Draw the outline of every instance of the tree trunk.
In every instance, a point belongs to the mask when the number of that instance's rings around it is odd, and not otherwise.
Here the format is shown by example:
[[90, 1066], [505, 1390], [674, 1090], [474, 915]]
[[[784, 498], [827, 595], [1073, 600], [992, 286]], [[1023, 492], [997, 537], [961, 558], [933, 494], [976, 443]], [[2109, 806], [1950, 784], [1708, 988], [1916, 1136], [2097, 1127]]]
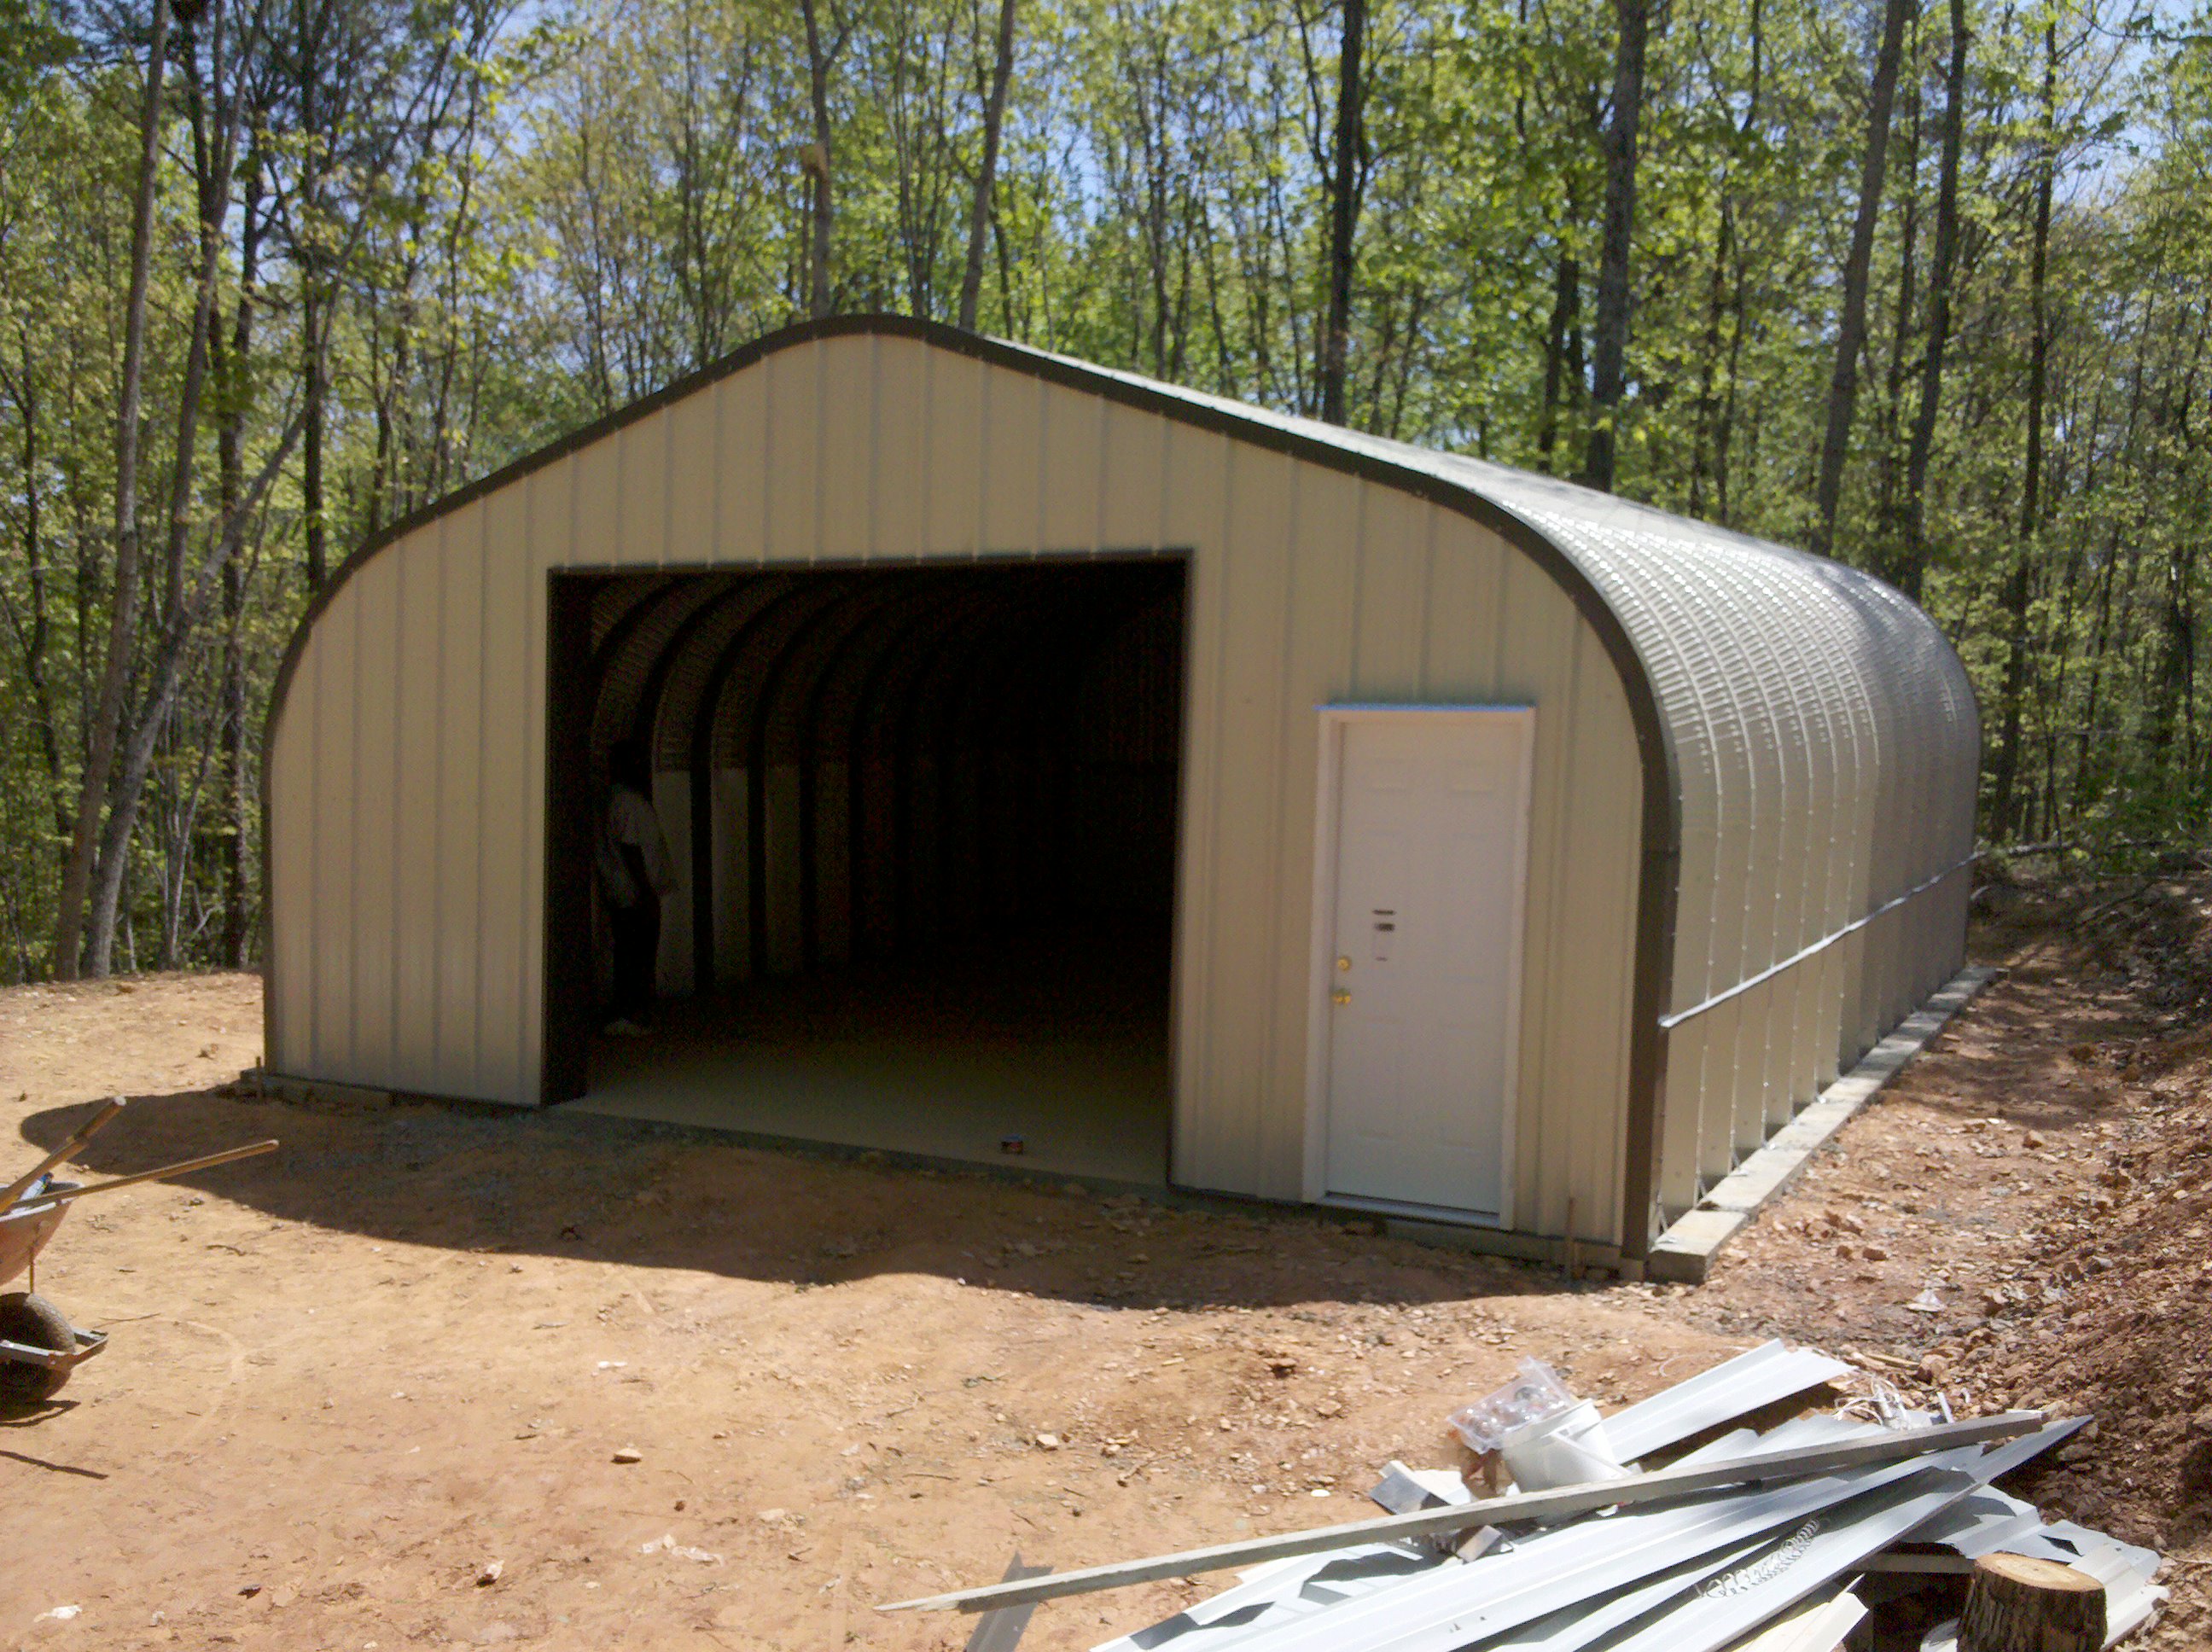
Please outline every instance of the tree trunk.
[[[198, 431], [205, 385], [222, 245], [244, 106], [244, 32], [228, 53], [222, 0], [213, 0], [203, 15], [210, 20], [209, 86], [215, 120], [198, 153], [201, 252], [184, 378], [178, 400], [174, 462], [165, 550], [166, 586], [157, 681], [166, 669], [169, 686], [158, 695], [149, 693], [132, 721], [123, 767], [113, 777], [106, 824], [100, 834], [83, 932], [84, 967], [94, 978], [108, 975], [125, 872], [146, 776], [173, 700], [176, 673], [198, 614], [186, 596], [184, 579]], [[195, 79], [191, 88], [196, 109], [201, 98], [196, 46], [188, 58]], [[236, 82], [226, 98], [224, 79], [236, 59]]]
[[1354, 245], [1365, 144], [1363, 128], [1364, 72], [1363, 64], [1367, 0], [1342, 0], [1336, 117], [1331, 162], [1328, 301], [1319, 367], [1320, 416], [1326, 422], [1345, 423]]
[[[240, 555], [246, 524], [259, 507], [277, 473], [289, 459], [300, 434], [301, 419], [296, 415], [279, 436], [233, 511], [219, 525], [176, 614], [161, 629], [147, 674], [148, 687], [122, 752], [114, 787], [114, 799], [103, 832], [91, 909], [94, 920], [105, 925], [100, 934], [103, 947], [112, 944], [130, 859], [128, 850], [145, 783], [162, 730], [172, 710], [199, 624], [212, 596], [221, 566]], [[97, 961], [96, 975], [106, 973], [106, 952], [94, 951], [93, 926], [88, 924], [86, 939], [88, 966]], [[129, 933], [130, 914], [121, 912], [123, 932]]]
[[325, 327], [313, 258], [303, 270], [301, 319], [302, 368], [304, 410], [301, 465], [301, 510], [304, 538], [306, 584], [311, 595], [320, 590], [327, 576], [326, 506], [324, 472], [325, 435], [325, 357], [321, 341]]
[[[1903, 123], [1905, 152], [1901, 167], [1901, 220], [1898, 231], [1897, 278], [1884, 376], [1875, 517], [1883, 536], [1865, 565], [1889, 565], [1903, 514], [1900, 501], [1900, 418], [1910, 369], [1907, 353], [1917, 293], [1920, 226], [1918, 183], [1923, 125], [1920, 88], [1917, 74], [1906, 79], [1899, 93], [1906, 108]], [[1905, 57], [1917, 64], [1920, 58], [1920, 14], [1915, 8]]]
[[817, 0], [801, 0], [807, 46], [810, 94], [815, 141], [805, 167], [810, 177], [810, 227], [807, 294], [809, 316], [818, 319], [831, 315], [833, 307], [830, 274], [834, 213], [832, 186], [832, 137], [828, 98], [829, 72], [835, 46], [826, 50], [817, 20]]
[[[251, 961], [246, 842], [251, 823], [245, 756], [246, 687], [241, 628], [245, 608], [245, 568], [242, 553], [224, 559], [222, 575], [222, 660], [218, 715], [220, 729], [220, 780], [223, 827], [220, 852], [223, 892], [222, 962], [240, 969]], [[259, 153], [249, 153], [246, 162], [240, 247], [240, 294], [228, 343], [216, 336], [220, 405], [217, 430], [219, 510], [225, 523], [235, 518], [243, 490], [243, 428], [248, 405], [247, 365], [250, 360], [261, 232], [262, 161]]]
[[51, 681], [46, 669], [51, 635], [42, 495], [38, 473], [41, 460], [40, 437], [40, 404], [28, 325], [18, 334], [22, 372], [14, 392], [22, 424], [23, 507], [22, 537], [30, 612], [29, 628], [22, 638], [25, 675], [31, 689], [37, 718], [40, 749], [46, 772], [46, 808], [52, 810], [58, 835], [66, 841], [70, 822], [63, 787], [63, 766]]
[[[1725, 484], [1718, 482], [1712, 467], [1722, 443], [1717, 429], [1722, 397], [1723, 325], [1729, 312], [1729, 274], [1735, 258], [1734, 203], [1724, 186], [1708, 291], [1686, 513], [1700, 519], [1707, 515], [1707, 487], [1711, 477], [1724, 498]], [[1738, 282], [1735, 295], [1740, 302], [1742, 291]]]
[[2165, 586], [2159, 601], [2159, 628], [2155, 667], [2148, 698], [2147, 740], [2151, 799], [2162, 808], [2161, 828], [2173, 818], [2173, 808], [2183, 802], [2174, 784], [2175, 750], [2185, 716], [2194, 697], [2194, 635], [2193, 610], [2194, 542], [2185, 538], [2172, 544], [2160, 570]]
[[1749, 326], [1749, 269], [1741, 235], [1735, 241], [1733, 287], [1730, 305], [1729, 351], [1723, 394], [1714, 428], [1711, 473], [1713, 480], [1712, 520], [1723, 526], [1735, 525], [1730, 500], [1731, 459], [1740, 408], [1740, 393], [1743, 384], [1742, 354]]
[[994, 69], [984, 110], [983, 149], [973, 197], [959, 307], [959, 327], [969, 331], [975, 331], [1004, 116], [1013, 62], [1017, 0], [1001, 0]]
[[326, 507], [324, 475], [327, 379], [326, 321], [322, 289], [324, 273], [317, 246], [324, 228], [320, 218], [322, 157], [328, 150], [318, 145], [321, 9], [304, 4], [299, 8], [298, 72], [299, 124], [307, 143], [297, 210], [301, 222], [296, 236], [301, 289], [301, 392], [304, 407], [301, 488], [306, 584], [311, 596], [321, 589], [328, 573]]
[[1610, 114], [1606, 133], [1606, 196], [1595, 324], [1592, 396], [1595, 404], [1583, 479], [1588, 485], [1609, 492], [1614, 485], [1618, 439], [1617, 422], [1626, 386], [1626, 353], [1631, 323], [1630, 257], [1634, 221], [1638, 129], [1643, 100], [1650, 0], [1614, 0], [1619, 36]]
[[2105, 1638], [2106, 1606], [2105, 1587], [2090, 1575], [2057, 1562], [1999, 1552], [1982, 1557], [1976, 1564], [1960, 1617], [1958, 1645], [1960, 1652], [2016, 1652], [2022, 1648], [2038, 1652], [2098, 1652]]
[[2047, 292], [2048, 248], [2055, 178], [2057, 47], [2054, 26], [2046, 23], [2043, 86], [2044, 134], [2035, 192], [2031, 248], [2029, 374], [2019, 543], [2000, 604], [2007, 616], [2007, 658], [2001, 693], [2001, 740], [1992, 761], [1990, 831], [1992, 841], [2002, 841], [2013, 829], [2014, 793], [2020, 772], [2022, 714], [2028, 655], [2033, 565], [2039, 529], [2046, 414], [2049, 343]]
[[1928, 558], [1925, 529], [1926, 483], [1941, 398], [1942, 373], [1950, 331], [1952, 286], [1959, 239], [1958, 200], [1968, 42], [1965, 0], [1949, 0], [1951, 37], [1946, 81], [1946, 105], [1942, 131], [1936, 222], [1929, 282], [1928, 327], [1917, 407], [1908, 456], [1904, 545], [1896, 570], [1898, 586], [1916, 601], [1920, 598]]
[[124, 358], [121, 363], [116, 446], [115, 576], [107, 642], [70, 850], [62, 880], [57, 920], [54, 969], [58, 980], [76, 979], [86, 902], [128, 686], [140, 572], [137, 532], [140, 421], [155, 196], [160, 160], [161, 89], [167, 48], [168, 0], [153, 0], [148, 67], [141, 109], [140, 157], [133, 216], [131, 279], [125, 309]]
[[[216, 1], [184, 25], [179, 47], [187, 69], [184, 86], [193, 136], [193, 167], [200, 254], [195, 275], [195, 301], [181, 388], [162, 566], [161, 620], [168, 623], [181, 605], [192, 502], [199, 408], [205, 391], [232, 170], [225, 140], [229, 125], [222, 102], [224, 31], [221, 0]], [[208, 88], [201, 87], [196, 21], [200, 15], [211, 19]], [[207, 94], [213, 95], [215, 124], [210, 129]]]
[[1547, 474], [1556, 471], [1559, 407], [1565, 392], [1571, 339], [1577, 334], [1580, 287], [1579, 268], [1575, 257], [1563, 250], [1557, 260], [1554, 297], [1547, 327], [1544, 388], [1537, 435], [1539, 467]]
[[1857, 210], [1844, 268], [1836, 355], [1832, 369], [1817, 492], [1817, 519], [1813, 549], [1830, 555], [1857, 386], [1860, 359], [1866, 344], [1868, 295], [1872, 252], [1882, 194], [1905, 21], [1912, 0], [1887, 0], [1869, 98], [1869, 126]]

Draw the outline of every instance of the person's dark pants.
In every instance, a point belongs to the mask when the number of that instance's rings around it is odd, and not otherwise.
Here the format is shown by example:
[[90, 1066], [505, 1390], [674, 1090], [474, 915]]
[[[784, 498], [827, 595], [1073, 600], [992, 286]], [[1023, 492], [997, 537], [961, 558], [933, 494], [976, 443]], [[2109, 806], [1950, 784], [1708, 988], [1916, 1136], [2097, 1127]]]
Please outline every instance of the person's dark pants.
[[655, 995], [656, 964], [661, 921], [659, 901], [650, 898], [634, 908], [609, 909], [613, 940], [613, 975], [612, 1009], [614, 1016], [643, 1024], [650, 1019]]

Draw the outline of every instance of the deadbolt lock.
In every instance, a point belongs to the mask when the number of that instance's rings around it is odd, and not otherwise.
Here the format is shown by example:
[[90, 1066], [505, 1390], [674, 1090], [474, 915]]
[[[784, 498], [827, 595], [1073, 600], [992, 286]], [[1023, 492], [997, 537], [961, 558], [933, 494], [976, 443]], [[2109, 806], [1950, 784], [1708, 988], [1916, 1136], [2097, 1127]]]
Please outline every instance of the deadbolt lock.
[[1332, 994], [1333, 1002], [1340, 1005], [1350, 1004], [1352, 995], [1349, 989], [1340, 987], [1334, 990]]
[[1335, 968], [1341, 972], [1348, 972], [1352, 966], [1351, 958], [1347, 956], [1339, 956], [1335, 960]]

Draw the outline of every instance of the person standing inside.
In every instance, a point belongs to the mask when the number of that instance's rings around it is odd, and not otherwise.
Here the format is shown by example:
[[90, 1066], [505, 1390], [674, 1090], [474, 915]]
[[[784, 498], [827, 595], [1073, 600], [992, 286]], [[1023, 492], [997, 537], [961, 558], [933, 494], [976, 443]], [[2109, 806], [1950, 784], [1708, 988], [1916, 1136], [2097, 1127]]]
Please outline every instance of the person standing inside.
[[635, 738], [617, 741], [610, 755], [610, 788], [596, 858], [600, 887], [612, 932], [613, 968], [611, 1018], [603, 1029], [610, 1036], [642, 1037], [650, 1030], [661, 920], [661, 899], [677, 888], [672, 865], [650, 793], [652, 768], [645, 746]]

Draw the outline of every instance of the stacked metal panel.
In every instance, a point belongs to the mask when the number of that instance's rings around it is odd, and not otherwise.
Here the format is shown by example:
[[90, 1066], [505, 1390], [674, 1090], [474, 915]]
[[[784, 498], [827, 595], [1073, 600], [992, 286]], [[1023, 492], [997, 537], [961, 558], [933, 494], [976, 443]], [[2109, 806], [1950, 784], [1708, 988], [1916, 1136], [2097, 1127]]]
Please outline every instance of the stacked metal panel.
[[[2151, 1583], [2160, 1557], [2067, 1522], [2046, 1523], [2033, 1507], [1993, 1489], [1989, 1483], [2068, 1437], [2086, 1420], [2075, 1418], [2001, 1446], [1954, 1449], [1809, 1479], [1734, 1487], [1517, 1530], [1467, 1560], [1419, 1540], [1370, 1544], [1259, 1566], [1232, 1588], [1168, 1619], [1101, 1644], [1094, 1652], [1745, 1652], [1771, 1628], [1771, 1652], [1829, 1652], [1859, 1614], [1851, 1590], [1878, 1557], [1897, 1552], [1880, 1575], [1888, 1591], [1908, 1586], [1914, 1555], [1939, 1548], [1969, 1558], [2003, 1549], [2075, 1564], [2107, 1587], [2109, 1645], [2144, 1624], [2165, 1594]], [[1607, 1418], [1607, 1430], [1627, 1457], [1664, 1449], [1844, 1372], [1838, 1363], [1772, 1342]], [[1813, 1413], [1759, 1435], [1741, 1428], [1711, 1438], [1681, 1461], [1722, 1461], [1754, 1451], [1822, 1446], [1935, 1420], [1907, 1414], [1887, 1424]], [[1412, 1479], [1400, 1473], [1382, 1502], [1396, 1511]]]

